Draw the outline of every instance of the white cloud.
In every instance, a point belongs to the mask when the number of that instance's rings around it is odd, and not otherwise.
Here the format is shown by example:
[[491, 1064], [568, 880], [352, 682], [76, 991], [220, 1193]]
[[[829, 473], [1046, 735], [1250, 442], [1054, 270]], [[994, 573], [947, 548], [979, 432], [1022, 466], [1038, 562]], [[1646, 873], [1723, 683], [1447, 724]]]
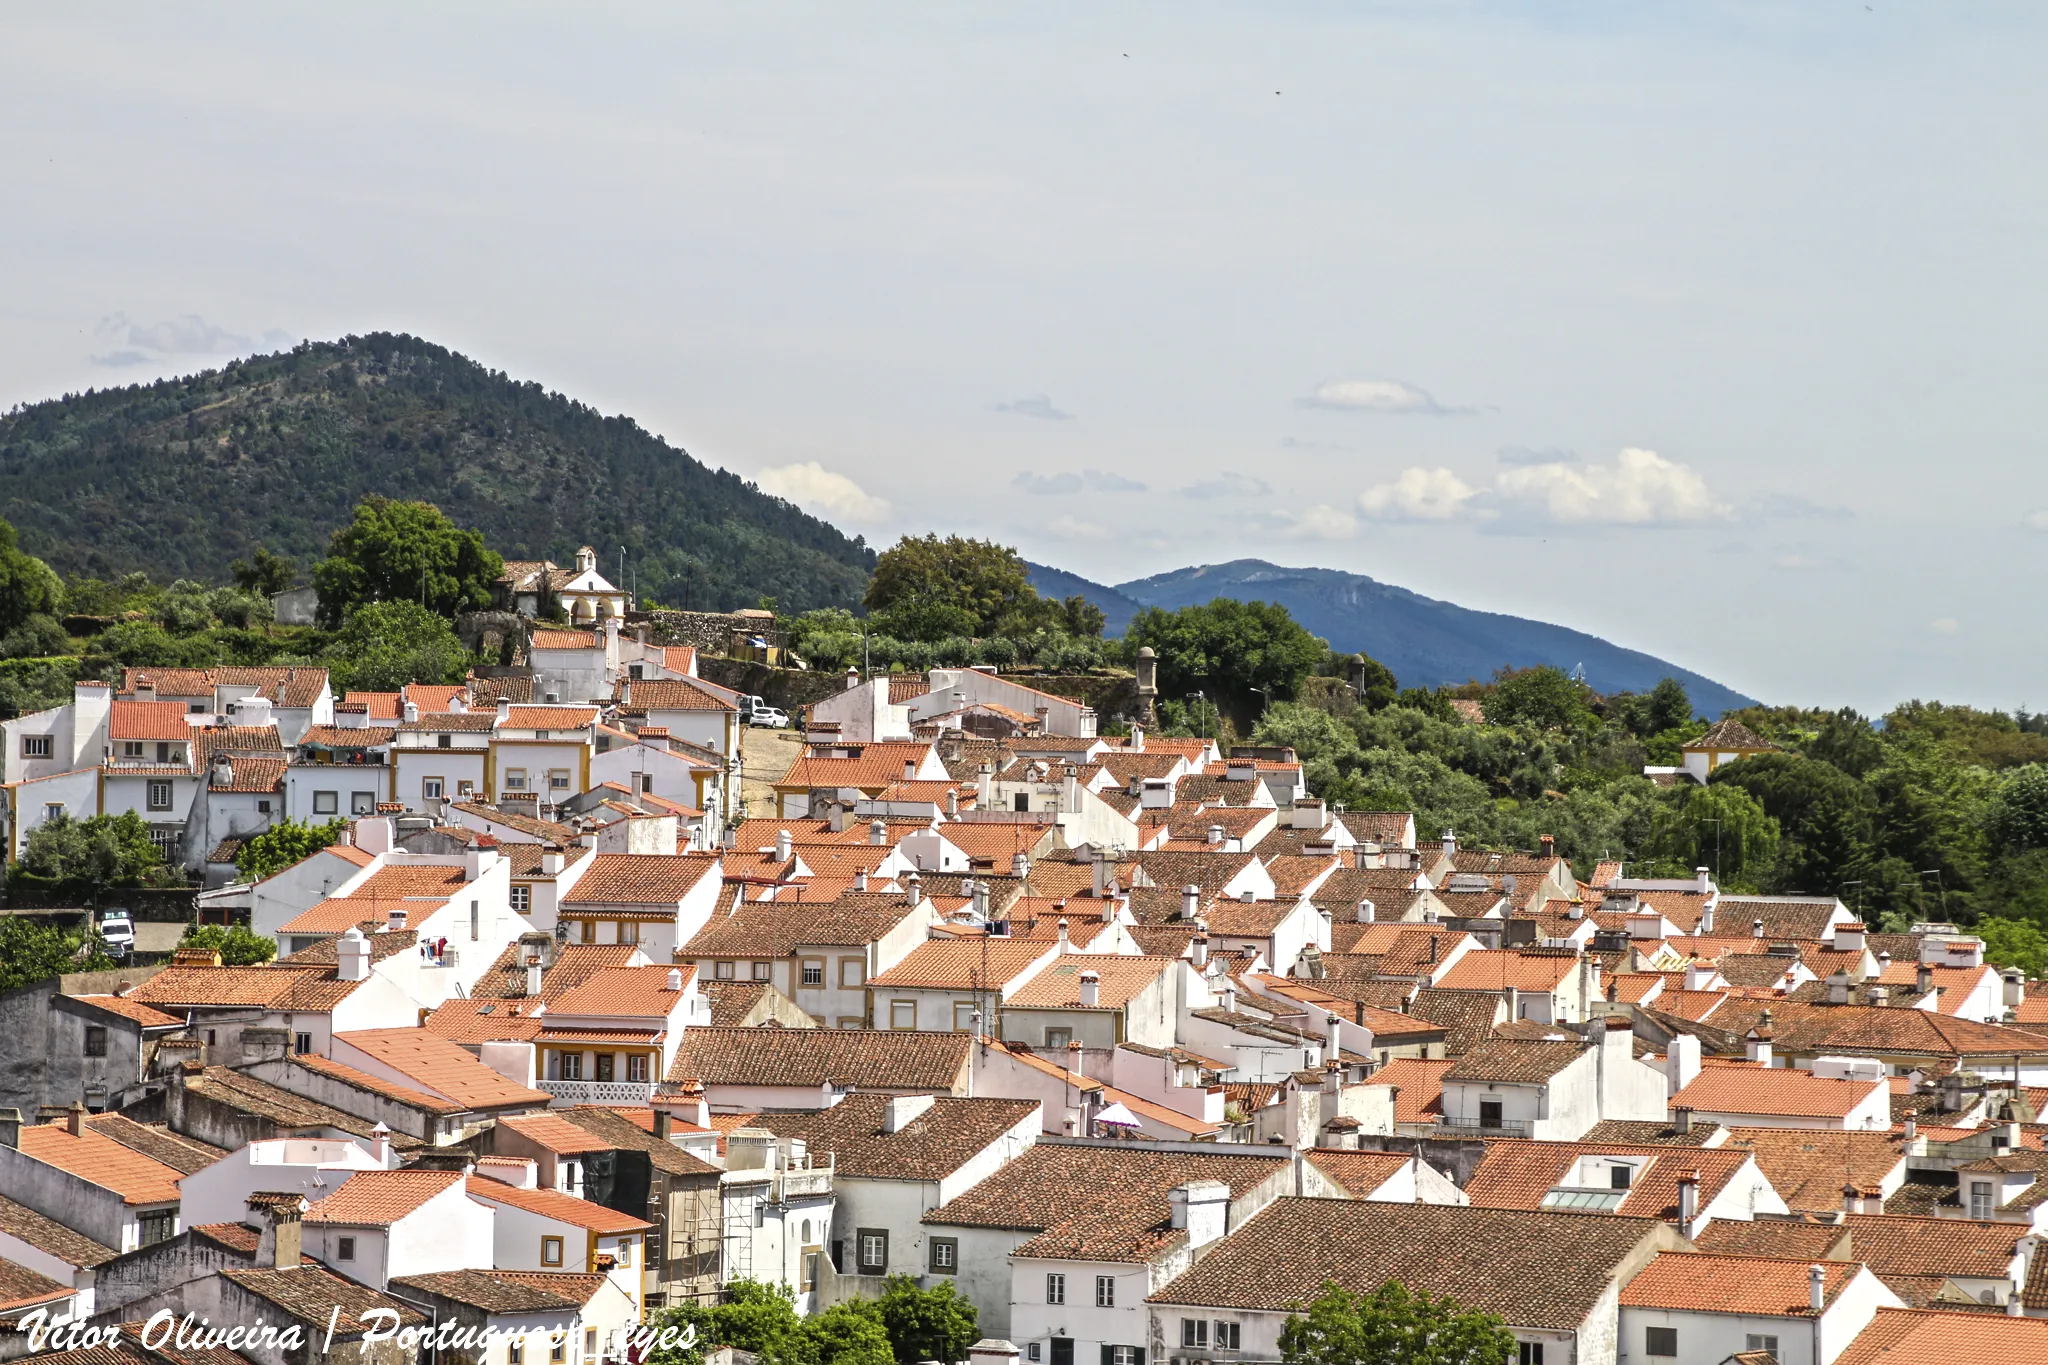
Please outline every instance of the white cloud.
[[1391, 482], [1369, 488], [1358, 497], [1358, 506], [1367, 519], [1383, 521], [1444, 521], [1466, 515], [1479, 491], [1446, 468], [1429, 469], [1410, 467]]
[[1262, 480], [1236, 472], [1229, 472], [1212, 479], [1184, 487], [1180, 491], [1183, 496], [1200, 500], [1236, 497], [1254, 497], [1263, 496], [1272, 492], [1271, 485]]
[[1052, 474], [1039, 474], [1027, 471], [1021, 472], [1012, 480], [1013, 486], [1033, 495], [1072, 495], [1085, 490], [1110, 493], [1146, 491], [1146, 485], [1114, 473], [1095, 470], [1085, 470], [1077, 474], [1069, 471]]
[[90, 357], [94, 365], [122, 367], [152, 363], [166, 356], [232, 356], [252, 353], [262, 348], [285, 349], [296, 339], [289, 333], [275, 328], [265, 331], [259, 339], [208, 322], [195, 313], [153, 324], [139, 324], [124, 313], [118, 312], [103, 317], [95, 326], [95, 335], [126, 347]]
[[1327, 541], [1348, 539], [1357, 532], [1357, 519], [1349, 513], [1325, 504], [1317, 504], [1298, 514], [1280, 512], [1279, 517], [1286, 525], [1283, 533], [1291, 539], [1309, 541]]
[[1961, 624], [1956, 618], [1944, 617], [1930, 621], [1928, 628], [1935, 633], [1951, 635], [1959, 633], [1962, 628]]
[[2048, 508], [2035, 508], [2024, 513], [2020, 519], [2020, 524], [2023, 529], [2036, 532], [2048, 532]]
[[1008, 402], [994, 405], [992, 410], [996, 412], [1054, 421], [1072, 420], [1073, 414], [1057, 409], [1045, 393]]
[[1427, 391], [1405, 381], [1390, 379], [1347, 379], [1325, 381], [1309, 397], [1299, 400], [1303, 406], [1391, 414], [1444, 416], [1469, 414], [1477, 410], [1469, 407], [1446, 407]]
[[1576, 452], [1560, 447], [1547, 447], [1503, 446], [1496, 451], [1496, 457], [1500, 463], [1507, 465], [1526, 465], [1573, 462], [1577, 459]]
[[1492, 491], [1507, 518], [1552, 524], [1648, 526], [1697, 524], [1727, 520], [1734, 509], [1713, 493], [1698, 472], [1643, 448], [1625, 448], [1612, 466], [1550, 463], [1508, 469], [1495, 478]]
[[1068, 540], [1088, 540], [1095, 541], [1111, 539], [1115, 533], [1109, 528], [1090, 521], [1064, 515], [1051, 522], [1044, 532], [1055, 539]]
[[854, 522], [874, 522], [886, 518], [891, 511], [889, 502], [868, 493], [847, 476], [825, 469], [819, 462], [811, 461], [762, 470], [755, 481], [762, 490], [795, 503], [811, 511]]

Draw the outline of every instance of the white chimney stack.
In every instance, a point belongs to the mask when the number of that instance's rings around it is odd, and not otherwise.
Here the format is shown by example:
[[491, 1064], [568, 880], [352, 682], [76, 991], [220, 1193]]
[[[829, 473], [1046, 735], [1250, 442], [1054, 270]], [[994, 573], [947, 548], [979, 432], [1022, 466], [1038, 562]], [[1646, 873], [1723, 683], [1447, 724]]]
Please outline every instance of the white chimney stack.
[[683, 988], [683, 976], [679, 968], [672, 968], [668, 971], [666, 979], [666, 990], [672, 992], [681, 992]]
[[1375, 922], [1376, 912], [1376, 906], [1372, 900], [1362, 898], [1358, 903], [1355, 916], [1356, 922], [1369, 924]]
[[1809, 1302], [1810, 1309], [1817, 1313], [1824, 1309], [1825, 1303], [1826, 1270], [1821, 1264], [1812, 1264], [1809, 1271], [1809, 1283], [1810, 1287]]
[[1021, 850], [1013, 855], [1010, 875], [1021, 880], [1028, 875], [1030, 864], [1029, 856]]
[[1181, 916], [1184, 921], [1193, 920], [1200, 915], [1201, 888], [1193, 883], [1183, 886]]
[[884, 818], [876, 817], [869, 822], [869, 843], [874, 846], [882, 846], [887, 843], [888, 827]]
[[1223, 826], [1219, 823], [1211, 823], [1207, 830], [1207, 843], [1213, 846], [1219, 846], [1224, 842], [1225, 831]]
[[1081, 971], [1079, 978], [1079, 1004], [1084, 1008], [1096, 1008], [1099, 1003], [1099, 973], [1092, 969]]
[[541, 958], [537, 955], [527, 957], [525, 964], [525, 995], [529, 998], [540, 998], [543, 990], [543, 970]]
[[929, 1094], [892, 1096], [885, 1104], [883, 1127], [885, 1133], [893, 1134], [901, 1131], [933, 1108], [935, 1104], [935, 1097]]
[[372, 1129], [372, 1141], [371, 1154], [380, 1166], [389, 1167], [390, 1161], [390, 1129], [380, 1120]]
[[361, 982], [368, 978], [370, 965], [371, 949], [369, 942], [358, 927], [352, 925], [337, 940], [337, 981]]
[[777, 831], [774, 844], [774, 855], [777, 862], [786, 862], [791, 858], [793, 849], [793, 839], [789, 830], [785, 828]]

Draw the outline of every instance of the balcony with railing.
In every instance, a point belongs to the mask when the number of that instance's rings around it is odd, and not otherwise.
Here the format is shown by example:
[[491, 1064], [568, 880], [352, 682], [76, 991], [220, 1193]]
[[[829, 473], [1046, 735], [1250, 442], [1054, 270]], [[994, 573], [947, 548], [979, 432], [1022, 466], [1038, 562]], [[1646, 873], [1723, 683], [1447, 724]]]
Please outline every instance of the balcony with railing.
[[655, 1089], [653, 1082], [541, 1079], [536, 1082], [537, 1087], [554, 1097], [554, 1103], [563, 1107], [579, 1104], [625, 1104], [639, 1106], [648, 1104]]
[[1533, 1134], [1533, 1122], [1523, 1120], [1497, 1119], [1490, 1122], [1479, 1119], [1440, 1117], [1436, 1124], [1436, 1135], [1440, 1137], [1477, 1138], [1517, 1137], [1526, 1138]]

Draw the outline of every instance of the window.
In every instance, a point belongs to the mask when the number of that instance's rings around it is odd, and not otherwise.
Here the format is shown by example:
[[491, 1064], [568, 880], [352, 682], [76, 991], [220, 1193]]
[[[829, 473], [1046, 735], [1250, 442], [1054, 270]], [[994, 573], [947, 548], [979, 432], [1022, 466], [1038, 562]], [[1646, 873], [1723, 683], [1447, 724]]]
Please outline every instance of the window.
[[475, 795], [476, 790], [474, 781], [470, 779], [457, 779], [457, 797], [471, 797]]
[[825, 970], [824, 959], [801, 959], [800, 964], [800, 984], [805, 987], [818, 988], [824, 986]]
[[1181, 1323], [1181, 1343], [1182, 1347], [1208, 1348], [1210, 1321], [1203, 1319], [1183, 1319]]
[[556, 792], [567, 792], [571, 785], [571, 777], [569, 771], [565, 769], [549, 770], [548, 777], [549, 790]]
[[582, 1080], [583, 1058], [581, 1053], [570, 1052], [561, 1055], [561, 1080]]
[[144, 757], [144, 745], [139, 741], [123, 741], [123, 758], [128, 759], [139, 760]]
[[23, 759], [51, 758], [53, 754], [53, 737], [48, 735], [23, 735], [21, 741], [20, 752]]
[[1045, 1300], [1048, 1305], [1064, 1305], [1066, 1301], [1065, 1292], [1065, 1275], [1060, 1273], [1051, 1273], [1046, 1276]]
[[1029, 812], [1029, 793], [1019, 792], [1014, 794], [1013, 801], [1013, 808], [1015, 812]]
[[635, 922], [628, 921], [619, 923], [618, 930], [618, 942], [622, 944], [637, 944], [640, 937], [640, 926]]
[[978, 1025], [975, 1002], [971, 1000], [955, 1000], [953, 1008], [953, 1030], [958, 1032], [975, 1030]]
[[507, 1365], [523, 1365], [524, 1343], [522, 1338], [514, 1337], [508, 1342], [506, 1355]]
[[103, 1025], [85, 1025], [84, 1036], [84, 1056], [91, 1058], [104, 1058], [107, 1054], [107, 1030]]
[[338, 791], [314, 791], [313, 796], [313, 812], [317, 815], [333, 815], [339, 813]]
[[587, 944], [594, 944], [598, 942], [597, 921], [589, 920], [577, 921], [580, 931], [580, 942]]
[[598, 1053], [596, 1057], [596, 1069], [595, 1080], [600, 1083], [607, 1083], [615, 1080], [615, 1055], [610, 1053]]
[[1633, 1172], [1633, 1167], [1618, 1164], [1610, 1168], [1610, 1188], [1616, 1190], [1627, 1190], [1631, 1188]]
[[1502, 1125], [1502, 1102], [1495, 1100], [1482, 1100], [1479, 1104], [1479, 1121], [1481, 1129], [1499, 1129]]
[[552, 1365], [563, 1365], [566, 1360], [566, 1334], [558, 1331], [550, 1333], [550, 1342], [548, 1358]]
[[151, 842], [159, 851], [167, 862], [175, 862], [182, 842], [182, 832], [179, 826], [153, 826], [150, 831]]
[[176, 1215], [174, 1210], [162, 1210], [140, 1214], [138, 1220], [140, 1246], [147, 1246], [170, 1240], [173, 1235]]
[[336, 1251], [336, 1259], [341, 1260], [355, 1260], [355, 1238], [351, 1236], [341, 1236], [337, 1238]]
[[1238, 1322], [1218, 1320], [1214, 1324], [1214, 1344], [1217, 1350], [1240, 1350], [1241, 1334], [1241, 1326]]
[[188, 702], [188, 714], [203, 714], [207, 711], [205, 703], [199, 702]]
[[838, 1026], [843, 1029], [865, 1029], [869, 1027], [869, 1021], [863, 1016], [842, 1016], [838, 1022]]
[[1544, 1365], [1544, 1344], [1524, 1341], [1517, 1343], [1518, 1352], [1517, 1365]]
[[584, 1335], [584, 1353], [586, 1360], [595, 1361], [597, 1357], [597, 1329], [593, 1327], [586, 1327]]
[[858, 988], [865, 985], [864, 960], [859, 958], [841, 958], [839, 965], [839, 983], [841, 988]]
[[444, 778], [436, 776], [423, 778], [423, 798], [427, 800], [435, 800], [442, 799], [444, 790]]
[[931, 1273], [949, 1275], [958, 1274], [958, 1239], [948, 1238], [931, 1238], [929, 1244], [929, 1269]]
[[723, 980], [731, 980], [735, 978], [736, 964], [728, 960], [723, 960], [715, 963], [713, 973], [714, 979]]
[[513, 884], [510, 889], [510, 907], [517, 913], [530, 916], [532, 907], [532, 886], [528, 884]]
[[1094, 1283], [1095, 1306], [1106, 1308], [1115, 1306], [1115, 1281], [1113, 1276], [1096, 1276]]
[[1048, 1049], [1064, 1050], [1068, 1047], [1072, 1040], [1071, 1028], [1047, 1028], [1045, 1035], [1045, 1042]]
[[1143, 1365], [1143, 1349], [1138, 1347], [1105, 1345], [1102, 1349], [1103, 1365]]
[[1074, 1365], [1074, 1343], [1071, 1337], [1052, 1337], [1049, 1343], [1050, 1351], [1049, 1365]]
[[513, 768], [507, 770], [504, 785], [505, 789], [513, 791], [522, 791], [526, 789], [527, 783], [527, 771], [523, 768]]
[[350, 811], [353, 816], [366, 816], [374, 814], [377, 794], [373, 791], [352, 791], [350, 797]]
[[765, 982], [772, 979], [772, 964], [767, 961], [755, 961], [751, 963], [752, 980]]
[[1975, 1220], [1987, 1220], [1991, 1217], [1993, 1209], [1992, 1185], [1989, 1181], [1974, 1181], [1970, 1182], [1969, 1199], [1970, 1217]]
[[1678, 1355], [1677, 1334], [1676, 1328], [1651, 1326], [1645, 1328], [1645, 1354], [1652, 1357], [1674, 1357]]
[[67, 808], [64, 803], [47, 803], [44, 807], [44, 818], [45, 822], [55, 821], [65, 815]]
[[890, 1028], [898, 1030], [912, 1030], [916, 1028], [916, 1002], [912, 1000], [891, 1000], [890, 1005]]
[[635, 1083], [645, 1083], [648, 1079], [648, 1058], [643, 1054], [634, 1054], [627, 1057], [627, 1081]]
[[294, 1037], [294, 1053], [301, 1055], [308, 1054], [313, 1051], [312, 1036], [311, 1032], [295, 1032]]
[[819, 1249], [807, 1246], [802, 1252], [801, 1267], [801, 1290], [806, 1293], [815, 1291], [817, 1284], [820, 1254]]
[[1027, 1344], [1025, 1348], [1025, 1359], [1035, 1365], [1043, 1360], [1043, 1348], [1042, 1343], [1033, 1341]]
[[543, 1266], [561, 1266], [563, 1262], [563, 1238], [559, 1236], [544, 1236], [541, 1240], [541, 1262]]
[[258, 813], [267, 815], [271, 813], [271, 803], [269, 799], [259, 799], [256, 804]]
[[629, 664], [629, 678], [633, 680], [640, 680], [644, 678], [644, 665], [639, 663]]
[[1778, 1336], [1771, 1334], [1746, 1334], [1746, 1350], [1767, 1352], [1775, 1357], [1778, 1353], [1779, 1343]]
[[168, 742], [157, 742], [156, 747], [156, 761], [160, 764], [173, 762], [173, 745]]
[[147, 787], [147, 808], [152, 811], [167, 811], [171, 809], [172, 801], [172, 784], [168, 781], [159, 781], [151, 780]]
[[857, 1274], [877, 1275], [886, 1273], [888, 1261], [887, 1251], [888, 1235], [885, 1230], [873, 1229], [859, 1229], [856, 1239], [857, 1259]]
[[622, 1268], [629, 1268], [633, 1262], [633, 1243], [631, 1239], [621, 1239], [617, 1244], [617, 1265]]

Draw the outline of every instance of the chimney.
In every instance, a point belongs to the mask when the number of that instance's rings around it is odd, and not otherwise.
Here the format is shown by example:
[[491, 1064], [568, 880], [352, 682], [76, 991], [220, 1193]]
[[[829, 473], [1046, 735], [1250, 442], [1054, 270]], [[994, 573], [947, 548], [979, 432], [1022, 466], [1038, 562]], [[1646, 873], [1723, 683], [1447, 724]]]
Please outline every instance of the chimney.
[[1836, 971], [1827, 977], [1827, 1000], [1830, 1005], [1847, 1005], [1849, 1001], [1849, 979], [1846, 972]]
[[1372, 900], [1362, 898], [1357, 905], [1355, 915], [1356, 922], [1370, 924], [1375, 922], [1376, 906]]
[[845, 675], [845, 680], [844, 684], [845, 690], [854, 690], [860, 685], [861, 679], [860, 673], [857, 667], [849, 665]]
[[1341, 1053], [1341, 1017], [1333, 1012], [1326, 1017], [1326, 1029], [1325, 1060], [1330, 1067], [1340, 1065]]
[[869, 888], [868, 872], [864, 869], [857, 871], [852, 881], [853, 889], [857, 892], [866, 892]]
[[1698, 1207], [1698, 1190], [1702, 1175], [1697, 1169], [1680, 1174], [1677, 1179], [1679, 1233], [1687, 1237], [1693, 1236]]
[[959, 813], [959, 793], [957, 788], [951, 788], [946, 792], [945, 805], [945, 813], [949, 819], [956, 819]]
[[1674, 1106], [1672, 1128], [1675, 1133], [1681, 1135], [1690, 1135], [1693, 1127], [1693, 1107], [1688, 1105]]
[[1773, 1052], [1770, 1029], [1760, 1026], [1751, 1029], [1746, 1036], [1747, 1054], [1748, 1060], [1759, 1066], [1767, 1068], [1773, 1066]]
[[1025, 853], [1020, 851], [1012, 855], [1011, 875], [1021, 880], [1028, 875], [1030, 864], [1029, 856]]
[[1752, 921], [1752, 935], [1754, 938], [1761, 939], [1765, 936], [1764, 922], [1759, 918]]
[[[1666, 1050], [1666, 1075], [1668, 1093], [1675, 1096], [1699, 1075], [1701, 1068], [1701, 1046], [1698, 1037], [1678, 1033], [1672, 1039]], [[1684, 1115], [1685, 1124], [1690, 1125], [1690, 1114], [1688, 1110]], [[1680, 1131], [1689, 1131], [1689, 1127], [1682, 1127]]]
[[977, 809], [988, 810], [993, 809], [994, 799], [994, 768], [991, 762], [983, 762], [979, 769], [977, 789]]
[[2025, 975], [2019, 968], [2009, 968], [2002, 975], [2002, 985], [2003, 1004], [2009, 1009], [2017, 1009], [2025, 1000]]
[[934, 1107], [936, 1098], [928, 1094], [891, 1096], [884, 1105], [883, 1131], [888, 1134], [895, 1134], [901, 1131]]
[[1915, 986], [1916, 992], [1923, 995], [1931, 991], [1934, 985], [1932, 965], [1923, 961], [1916, 966]]
[[1832, 947], [1838, 951], [1860, 952], [1865, 948], [1867, 929], [1863, 923], [1856, 921], [1850, 921], [1834, 926]]
[[496, 702], [496, 715], [495, 724], [501, 726], [509, 725], [511, 704], [510, 696], [500, 696]]
[[709, 1128], [707, 1093], [701, 1082], [694, 1078], [688, 1078], [682, 1085], [681, 1092], [683, 1103], [689, 1115], [688, 1121], [698, 1128]]
[[559, 874], [565, 864], [565, 856], [560, 850], [552, 850], [542, 853], [540, 860], [540, 872], [546, 876], [553, 876]]
[[1909, 1111], [1905, 1116], [1903, 1122], [1903, 1140], [1910, 1144], [1918, 1139], [1917, 1125], [1917, 1115]]
[[387, 911], [387, 918], [382, 932], [403, 932], [407, 927], [409, 916], [408, 910], [402, 906], [396, 906]]
[[655, 1108], [653, 1112], [653, 1134], [658, 1140], [667, 1141], [671, 1140], [673, 1131], [673, 1115], [666, 1108]]
[[868, 832], [868, 841], [871, 846], [882, 846], [887, 844], [888, 828], [886, 820], [879, 817], [870, 820]]
[[75, 1100], [66, 1112], [66, 1130], [72, 1137], [82, 1137], [85, 1131], [85, 1122], [88, 1112], [82, 1102]]
[[1058, 951], [1061, 956], [1069, 955], [1073, 950], [1070, 938], [1069, 921], [1063, 916], [1058, 922]]
[[1198, 1248], [1223, 1236], [1227, 1229], [1227, 1214], [1230, 1196], [1229, 1186], [1218, 1180], [1193, 1180], [1169, 1190], [1172, 1225], [1174, 1230], [1186, 1230], [1190, 1249]]
[[1198, 970], [1205, 968], [1208, 962], [1209, 952], [1209, 942], [1206, 935], [1198, 933], [1192, 940], [1190, 957], [1193, 966]]
[[786, 862], [791, 858], [793, 850], [793, 839], [790, 832], [786, 827], [777, 831], [774, 844], [774, 856], [777, 863]]
[[1207, 830], [1207, 843], [1212, 846], [1219, 846], [1224, 842], [1225, 831], [1223, 826], [1219, 823], [1211, 823]]
[[543, 970], [542, 959], [537, 955], [526, 957], [525, 964], [525, 997], [530, 998], [540, 998], [543, 990]]
[[355, 982], [367, 980], [370, 969], [371, 945], [358, 927], [351, 926], [337, 939], [337, 980]]
[[420, 718], [420, 710], [416, 702], [407, 699], [403, 707], [403, 721], [409, 724], [418, 722]]
[[666, 976], [665, 989], [669, 992], [681, 992], [683, 988], [683, 977], [679, 968], [671, 967]]
[[975, 879], [972, 884], [971, 900], [974, 916], [985, 924], [988, 920], [990, 907], [988, 886], [983, 880]]
[[1716, 906], [1715, 899], [1710, 897], [1703, 907], [1701, 917], [1695, 930], [1698, 935], [1713, 936], [1716, 931]]
[[1108, 858], [1106, 850], [1096, 845], [1091, 851], [1091, 892], [1097, 898], [1107, 895]]
[[1812, 1312], [1818, 1313], [1825, 1308], [1825, 1295], [1826, 1273], [1825, 1268], [1819, 1264], [1812, 1264], [1809, 1271], [1809, 1306]]
[[1540, 854], [1543, 859], [1548, 860], [1555, 858], [1555, 839], [1553, 835], [1546, 834], [1539, 836]]
[[1889, 988], [1881, 985], [1877, 985], [1870, 988], [1868, 996], [1868, 1004], [1873, 1007], [1887, 1007], [1889, 1003]]
[[1196, 919], [1200, 916], [1201, 897], [1201, 888], [1193, 883], [1183, 886], [1182, 899], [1181, 918], [1185, 921]]
[[[1506, 985], [1503, 992], [1506, 1006], [1507, 1022], [1512, 1023], [1519, 1018], [1519, 991], [1514, 985]], [[1431, 935], [1432, 947], [1435, 936]]]
[[1700, 894], [1704, 895], [1710, 893], [1712, 886], [1710, 871], [1707, 867], [1702, 866], [1695, 869], [1695, 890]]
[[390, 1129], [380, 1120], [372, 1129], [372, 1139], [371, 1154], [380, 1166], [388, 1169], [390, 1162]]
[[1443, 831], [1441, 842], [1442, 853], [1447, 858], [1454, 857], [1458, 849], [1457, 839], [1453, 829], [1447, 828]]
[[905, 886], [907, 904], [914, 909], [923, 902], [923, 897], [920, 874], [913, 870], [906, 879]]
[[255, 1212], [261, 1228], [255, 1259], [256, 1268], [285, 1270], [296, 1268], [302, 1263], [302, 1216], [307, 1204], [301, 1195], [284, 1192], [259, 1192], [249, 1195], [244, 1206]]
[[1354, 865], [1360, 870], [1377, 870], [1385, 867], [1384, 851], [1381, 845], [1375, 842], [1365, 842], [1357, 845], [1354, 856]]
[[906, 782], [916, 781], [916, 772], [917, 766], [915, 761], [911, 759], [904, 760], [902, 780]]
[[1081, 971], [1079, 978], [1079, 1005], [1084, 1008], [1097, 1008], [1099, 1004], [1099, 973], [1092, 969]]

